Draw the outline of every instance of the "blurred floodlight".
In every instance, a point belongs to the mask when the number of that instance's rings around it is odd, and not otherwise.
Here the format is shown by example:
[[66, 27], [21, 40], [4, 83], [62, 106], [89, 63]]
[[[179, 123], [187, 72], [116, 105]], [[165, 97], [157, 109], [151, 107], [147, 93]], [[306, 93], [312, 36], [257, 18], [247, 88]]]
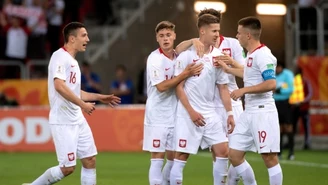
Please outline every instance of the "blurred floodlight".
[[256, 7], [256, 12], [261, 15], [285, 15], [287, 10], [285, 5], [281, 4], [262, 3], [258, 3]]
[[212, 8], [216, 10], [221, 10], [221, 13], [224, 13], [226, 11], [226, 7], [225, 3], [221, 2], [209, 1], [196, 1], [194, 4], [194, 10], [195, 12], [199, 12], [204, 9], [207, 8], [207, 9]]

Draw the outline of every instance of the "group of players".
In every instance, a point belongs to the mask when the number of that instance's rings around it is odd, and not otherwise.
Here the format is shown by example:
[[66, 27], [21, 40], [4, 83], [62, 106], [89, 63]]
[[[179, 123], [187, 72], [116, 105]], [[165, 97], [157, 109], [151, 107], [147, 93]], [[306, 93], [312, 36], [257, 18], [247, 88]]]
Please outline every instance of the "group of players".
[[[279, 164], [277, 154], [280, 150], [279, 143], [279, 125], [278, 116], [272, 93], [276, 87], [275, 72], [277, 61], [268, 48], [260, 42], [261, 24], [256, 17], [245, 17], [238, 22], [238, 28], [237, 39], [225, 37], [219, 34], [220, 30], [221, 12], [213, 9], [205, 9], [199, 13], [197, 24], [199, 32], [199, 38], [184, 41], [174, 49], [174, 41], [176, 37], [174, 24], [168, 21], [162, 21], [155, 28], [156, 37], [159, 47], [149, 55], [147, 62], [147, 99], [145, 112], [143, 150], [151, 152], [151, 162], [149, 172], [149, 185], [181, 185], [183, 181], [183, 170], [190, 154], [197, 154], [199, 147], [203, 149], [210, 148], [213, 155], [213, 177], [214, 185], [237, 185], [241, 178], [245, 185], [257, 185], [253, 169], [245, 159], [246, 150], [260, 153], [265, 164], [268, 169], [270, 185], [281, 185], [283, 181], [282, 169]], [[244, 87], [239, 89], [236, 83], [235, 75], [244, 79]], [[245, 111], [240, 98], [245, 95]], [[246, 58], [243, 57], [243, 46], [248, 52]], [[230, 159], [231, 166], [227, 167]], [[165, 155], [167, 160], [164, 166]]]
[[[238, 23], [237, 39], [220, 36], [220, 29], [221, 13], [213, 9], [205, 9], [199, 13], [198, 20], [199, 38], [181, 42], [174, 51], [173, 45], [176, 38], [175, 25], [167, 21], [160, 22], [156, 27], [156, 38], [160, 48], [152, 52], [148, 58], [147, 65], [147, 89], [148, 97], [146, 105], [143, 149], [151, 152], [151, 163], [149, 171], [149, 185], [181, 185], [183, 181], [183, 170], [190, 154], [196, 154], [199, 148], [210, 148], [213, 154], [213, 171], [214, 185], [236, 185], [241, 178], [245, 185], [256, 185], [255, 175], [251, 167], [245, 159], [246, 151], [256, 151], [260, 153], [268, 170], [270, 185], [281, 185], [283, 180], [282, 171], [278, 161], [277, 154], [279, 150], [279, 127], [277, 111], [272, 96], [272, 90], [276, 88], [275, 75], [276, 59], [268, 48], [260, 42], [261, 24], [256, 17], [248, 17], [241, 19]], [[47, 185], [54, 184], [74, 172], [77, 158], [82, 161], [81, 178], [81, 185], [96, 185], [96, 157], [97, 151], [91, 130], [81, 111], [91, 115], [95, 109], [94, 100], [114, 106], [120, 103], [120, 98], [112, 95], [89, 93], [81, 90], [81, 75], [79, 65], [75, 58], [76, 54], [84, 51], [89, 40], [87, 32], [83, 24], [76, 22], [72, 22], [65, 26], [63, 32], [65, 45], [53, 53], [50, 60], [48, 70], [48, 93], [50, 105], [49, 122], [59, 164], [48, 169], [31, 183], [24, 183], [32, 185]], [[244, 87], [239, 89], [235, 80], [235, 75], [244, 79]], [[243, 110], [240, 98], [245, 95], [245, 110]], [[242, 57], [242, 46], [248, 51], [246, 58]], [[166, 162], [163, 168], [165, 155]], [[228, 170], [229, 160], [231, 164]]]

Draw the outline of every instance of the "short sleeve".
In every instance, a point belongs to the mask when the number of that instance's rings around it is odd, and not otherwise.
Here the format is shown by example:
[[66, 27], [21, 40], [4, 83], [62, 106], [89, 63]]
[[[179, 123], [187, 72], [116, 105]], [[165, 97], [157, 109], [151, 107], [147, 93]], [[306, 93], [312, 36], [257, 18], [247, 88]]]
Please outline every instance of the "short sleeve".
[[215, 72], [217, 73], [216, 76], [216, 84], [228, 84], [229, 82], [228, 74], [224, 72], [221, 68], [216, 68], [217, 71]]
[[238, 40], [234, 40], [233, 45], [233, 56], [232, 56], [234, 60], [236, 60], [239, 64], [244, 65], [245, 63], [245, 59], [243, 55], [243, 49], [239, 43], [239, 41]]
[[187, 66], [191, 61], [189, 55], [190, 57], [190, 52], [191, 51], [187, 50], [181, 53], [180, 54], [177, 58], [176, 60], [176, 64], [174, 74], [174, 76], [178, 76], [179, 75], [184, 71]]
[[157, 54], [152, 54], [148, 57], [147, 62], [147, 75], [148, 75], [151, 82], [151, 85], [154, 86], [164, 81], [165, 79], [164, 71], [165, 65], [164, 67], [164, 62], [161, 56]]
[[262, 54], [258, 55], [256, 60], [263, 78], [265, 80], [276, 79], [275, 72], [277, 61], [275, 57], [270, 53], [260, 53]]
[[68, 62], [66, 60], [59, 57], [55, 59], [54, 60], [54, 64], [51, 69], [54, 75], [54, 78], [58, 78], [64, 80], [68, 79], [67, 78], [67, 73], [66, 75], [67, 68], [67, 64]]

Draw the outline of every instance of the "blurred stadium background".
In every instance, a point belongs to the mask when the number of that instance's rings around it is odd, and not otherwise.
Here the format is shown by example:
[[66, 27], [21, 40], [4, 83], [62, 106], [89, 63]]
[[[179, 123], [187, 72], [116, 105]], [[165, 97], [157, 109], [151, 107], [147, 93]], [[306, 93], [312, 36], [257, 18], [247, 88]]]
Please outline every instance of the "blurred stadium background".
[[[19, 58], [7, 56], [8, 25], [1, 23], [0, 32], [0, 170], [0, 185], [18, 185], [32, 180], [50, 166], [57, 163], [48, 127], [47, 66], [53, 45], [62, 45], [61, 35], [49, 35], [50, 25], [61, 27], [69, 21], [81, 21], [87, 26], [90, 41], [86, 52], [77, 56], [78, 61], [89, 64], [93, 72], [99, 75], [102, 93], [109, 93], [112, 81], [116, 79], [116, 69], [118, 65], [124, 65], [133, 84], [132, 92], [133, 102], [111, 109], [101, 104], [92, 116], [86, 116], [93, 131], [100, 154], [97, 161], [98, 169], [98, 185], [119, 184], [143, 185], [147, 183], [149, 155], [141, 151], [144, 107], [143, 72], [147, 55], [158, 47], [155, 39], [154, 30], [157, 23], [163, 20], [169, 20], [176, 24], [177, 43], [197, 36], [196, 16], [200, 1], [194, 0], [24, 0], [0, 0], [1, 15], [10, 25], [13, 17], [18, 17], [23, 27], [35, 23], [39, 29], [29, 34], [26, 49], [26, 56]], [[224, 10], [221, 26], [221, 34], [228, 37], [235, 37], [238, 19], [247, 16], [257, 16], [262, 22], [263, 31], [261, 41], [270, 48], [279, 61], [285, 62], [287, 67], [293, 71], [298, 67], [302, 68], [304, 77], [310, 80], [313, 88], [313, 95], [310, 103], [311, 143], [311, 150], [303, 150], [304, 140], [304, 131], [301, 123], [297, 131], [295, 160], [290, 161], [283, 157], [282, 162], [284, 173], [284, 184], [289, 185], [328, 184], [326, 174], [328, 167], [328, 47], [328, 3], [324, 0], [230, 0], [214, 1], [209, 0], [210, 4], [205, 7]], [[211, 175], [212, 164], [208, 152], [202, 152], [198, 155], [192, 157], [185, 171], [186, 185], [212, 184]], [[259, 184], [267, 184], [267, 172], [258, 155], [249, 154], [249, 159], [254, 168]], [[63, 185], [79, 184], [79, 171], [59, 183]], [[50, 22], [54, 6], [62, 7], [61, 21]], [[32, 11], [32, 6], [39, 6], [39, 11]]]

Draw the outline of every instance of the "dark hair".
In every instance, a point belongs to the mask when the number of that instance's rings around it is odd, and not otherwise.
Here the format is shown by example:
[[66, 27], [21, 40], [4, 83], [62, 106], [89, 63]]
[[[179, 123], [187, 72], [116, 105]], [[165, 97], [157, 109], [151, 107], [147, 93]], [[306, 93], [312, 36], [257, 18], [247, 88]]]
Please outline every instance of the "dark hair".
[[277, 68], [279, 66], [283, 68], [285, 68], [286, 64], [285, 66], [285, 62], [280, 61], [278, 62], [277, 63]]
[[84, 60], [82, 63], [82, 66], [86, 67], [90, 67], [90, 65], [88, 61]]
[[259, 39], [260, 38], [261, 30], [261, 23], [259, 19], [255, 17], [247, 17], [243, 18], [238, 21], [238, 25], [240, 25], [251, 30], [251, 33], [255, 39]]
[[209, 14], [214, 16], [218, 18], [219, 19], [219, 23], [220, 23], [222, 16], [221, 11], [213, 9], [214, 8], [209, 8], [211, 9], [207, 9], [201, 10], [199, 14], [198, 13], [198, 18], [205, 14]]
[[202, 15], [198, 18], [197, 27], [200, 28], [205, 25], [215, 24], [219, 24], [220, 22], [220, 21], [216, 16], [209, 14], [204, 14]]
[[162, 22], [158, 23], [155, 29], [155, 33], [158, 33], [160, 30], [165, 29], [169, 29], [173, 31], [175, 31], [175, 26], [172, 22], [168, 21], [160, 21]]
[[85, 28], [85, 27], [82, 23], [78, 22], [70, 22], [72, 23], [68, 23], [63, 29], [64, 42], [67, 43], [68, 43], [69, 37], [71, 35], [77, 36], [76, 30], [81, 28]]

